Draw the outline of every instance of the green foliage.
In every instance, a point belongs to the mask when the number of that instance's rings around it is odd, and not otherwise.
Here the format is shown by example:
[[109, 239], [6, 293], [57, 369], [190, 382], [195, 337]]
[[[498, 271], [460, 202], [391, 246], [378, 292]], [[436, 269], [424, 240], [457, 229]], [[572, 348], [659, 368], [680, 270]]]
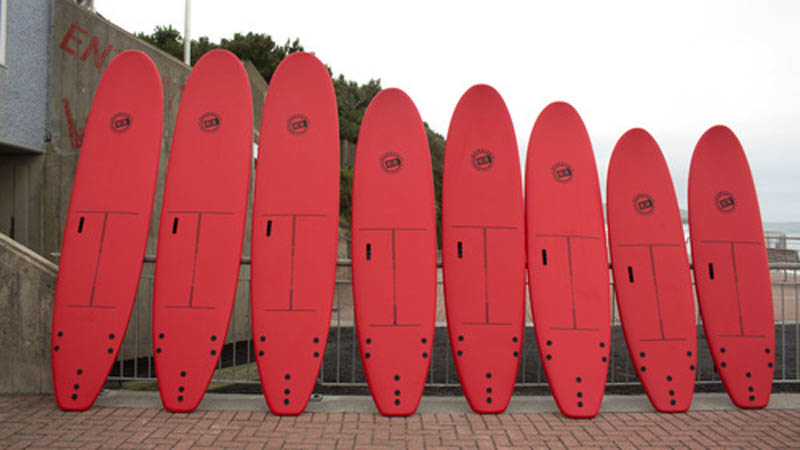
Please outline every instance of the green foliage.
[[[218, 48], [229, 50], [241, 59], [251, 61], [265, 80], [269, 83], [275, 70], [280, 62], [291, 53], [304, 50], [298, 39], [279, 45], [267, 34], [250, 32], [246, 34], [237, 33], [230, 39], [223, 39], [217, 45], [204, 36], [191, 41], [191, 61], [193, 65], [208, 51]], [[364, 114], [370, 102], [382, 89], [380, 79], [373, 79], [363, 85], [339, 75], [333, 82], [336, 95], [339, 118], [340, 139], [356, 143]], [[441, 242], [441, 211], [440, 200], [445, 141], [444, 137], [434, 131], [425, 123], [426, 132], [430, 148], [434, 183], [438, 241]], [[137, 38], [141, 39], [179, 59], [183, 59], [183, 39], [179, 31], [171, 26], [157, 26], [152, 34], [136, 33]], [[340, 226], [349, 228], [351, 218], [353, 169], [342, 166], [340, 177]]]
[[183, 60], [183, 40], [179, 31], [174, 28], [170, 25], [166, 26], [157, 26], [152, 34], [148, 35], [141, 32], [135, 34], [136, 37], [153, 45], [154, 46], [179, 59]]
[[191, 64], [193, 65], [206, 53], [214, 49], [219, 48], [217, 44], [210, 42], [208, 37], [203, 36], [196, 40], [192, 40], [191, 45]]
[[340, 138], [354, 143], [357, 142], [360, 125], [367, 107], [371, 101], [382, 89], [380, 79], [374, 80], [370, 80], [366, 85], [360, 85], [354, 81], [346, 80], [343, 75], [339, 75], [333, 82], [337, 100], [339, 117]]
[[445, 138], [430, 128], [427, 123], [424, 123], [430, 150], [433, 175], [435, 198], [435, 206], [437, 229], [437, 242], [439, 247], [441, 247], [441, 196], [443, 168], [445, 144]]
[[273, 73], [281, 61], [290, 54], [295, 52], [304, 50], [303, 46], [299, 43], [299, 38], [293, 41], [287, 40], [285, 44], [281, 46], [277, 45], [269, 35], [261, 33], [258, 34], [250, 32], [245, 35], [239, 33], [235, 33], [232, 39], [222, 39], [219, 47], [230, 51], [242, 60], [247, 60], [251, 61], [265, 80], [270, 84]]

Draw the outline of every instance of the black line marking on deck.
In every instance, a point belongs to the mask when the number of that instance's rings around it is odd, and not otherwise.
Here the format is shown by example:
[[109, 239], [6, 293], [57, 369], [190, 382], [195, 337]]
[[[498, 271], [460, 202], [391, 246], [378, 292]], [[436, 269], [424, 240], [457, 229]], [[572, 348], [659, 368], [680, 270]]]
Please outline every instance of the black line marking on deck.
[[398, 318], [397, 291], [397, 268], [398, 264], [397, 257], [397, 248], [398, 232], [403, 231], [427, 231], [427, 228], [381, 227], [368, 227], [357, 229], [360, 231], [387, 231], [391, 232], [392, 260], [392, 319], [390, 324], [367, 324], [371, 327], [418, 327], [422, 324], [408, 324], [400, 323]]
[[[660, 292], [658, 283], [654, 252], [654, 248], [659, 247], [666, 247], [679, 248], [684, 244], [659, 242], [661, 243], [629, 243], [616, 245], [619, 247], [647, 247], [655, 292], [655, 299], [660, 331], [660, 338], [654, 339], [639, 339], [643, 342], [652, 342], [678, 340], [685, 340], [685, 338], [667, 338], [666, 336], [663, 318], [663, 314], [660, 299]], [[632, 271], [632, 266], [628, 267], [630, 281], [633, 282]]]
[[[75, 213], [82, 214], [103, 214], [103, 222], [101, 230], [100, 240], [97, 255], [94, 275], [88, 304], [68, 304], [67, 307], [82, 308], [115, 309], [115, 306], [105, 305], [94, 305], [95, 295], [103, 252], [109, 216], [114, 215], [128, 215], [139, 216], [140, 212], [126, 211], [100, 210], [80, 210]], [[84, 222], [84, 217], [80, 218], [79, 232], [81, 234]]]
[[579, 331], [594, 331], [594, 328], [584, 328], [578, 327], [576, 303], [575, 298], [574, 274], [572, 258], [572, 252], [571, 245], [573, 239], [584, 239], [595, 240], [606, 239], [603, 237], [592, 235], [577, 235], [561, 234], [539, 233], [538, 232], [537, 237], [553, 237], [566, 239], [567, 247], [567, 257], [569, 269], [569, 277], [572, 320], [572, 328], [560, 327], [556, 327], [550, 328], [556, 330], [567, 330], [569, 329]]
[[[291, 217], [292, 221], [290, 239], [290, 256], [289, 260], [290, 272], [290, 277], [288, 297], [288, 308], [267, 308], [263, 311], [276, 312], [287, 312], [291, 311], [304, 312], [313, 312], [317, 309], [301, 308], [295, 308], [294, 301], [295, 264], [296, 258], [297, 226], [298, 218], [316, 218], [327, 217], [327, 214], [288, 213], [264, 213], [259, 216], [266, 217]], [[271, 236], [272, 220], [267, 221], [267, 236]]]
[[[737, 305], [739, 333], [738, 335], [719, 335], [725, 337], [742, 337], [746, 338], [751, 337], [761, 337], [763, 336], [751, 335], [747, 335], [744, 330], [743, 317], [741, 302], [741, 295], [739, 285], [739, 280], [737, 264], [736, 260], [735, 247], [737, 244], [742, 245], [750, 245], [763, 246], [763, 241], [727, 240], [701, 240], [700, 243], [719, 244], [725, 244], [729, 246], [731, 254], [731, 260], [732, 264]], [[713, 263], [709, 263], [709, 275], [711, 279], [714, 279], [713, 274]]]
[[[489, 275], [488, 252], [488, 234], [489, 230], [499, 230], [503, 231], [516, 230], [520, 227], [496, 225], [452, 225], [451, 228], [456, 229], [474, 229], [481, 230], [482, 234], [484, 281], [484, 321], [480, 322], [476, 321], [466, 321], [461, 324], [468, 325], [490, 325], [507, 326], [511, 323], [501, 322], [492, 322], [490, 312], [490, 294]], [[460, 259], [462, 252], [462, 242], [458, 241], [458, 253]]]
[[203, 217], [207, 215], [224, 215], [231, 216], [236, 213], [229, 211], [214, 211], [192, 210], [174, 210], [172, 211], [167, 211], [167, 214], [194, 214], [198, 217], [195, 235], [195, 244], [193, 250], [193, 262], [191, 283], [190, 288], [188, 305], [165, 305], [169, 309], [216, 309], [216, 307], [208, 306], [195, 306], [193, 302], [196, 280], [200, 239]]

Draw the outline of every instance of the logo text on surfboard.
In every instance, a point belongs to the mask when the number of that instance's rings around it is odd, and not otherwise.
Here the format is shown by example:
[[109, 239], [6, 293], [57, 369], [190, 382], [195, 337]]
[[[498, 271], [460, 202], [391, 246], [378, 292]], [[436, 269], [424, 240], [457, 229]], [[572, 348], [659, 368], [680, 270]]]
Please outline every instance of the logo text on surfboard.
[[635, 196], [633, 200], [634, 209], [639, 213], [645, 215], [651, 214], [654, 210], [654, 201], [652, 197], [648, 194], [644, 193], [640, 193]]
[[128, 113], [120, 112], [115, 114], [111, 117], [110, 126], [112, 131], [119, 133], [123, 133], [129, 129], [132, 121], [131, 117]]
[[734, 195], [732, 193], [725, 191], [721, 191], [715, 195], [715, 203], [718, 210], [725, 213], [731, 213], [735, 208], [736, 204]]
[[389, 152], [384, 154], [381, 158], [381, 168], [386, 172], [391, 174], [397, 172], [401, 170], [403, 165], [403, 161], [401, 155], [397, 153], [393, 152]]
[[484, 171], [489, 170], [493, 166], [494, 158], [493, 154], [487, 149], [478, 149], [472, 153], [472, 158], [473, 166], [478, 170]]
[[574, 174], [574, 169], [568, 163], [564, 162], [559, 162], [552, 166], [552, 174], [554, 178], [557, 182], [567, 183], [573, 180]]
[[294, 114], [288, 119], [287, 124], [287, 128], [290, 133], [295, 135], [299, 135], [303, 134], [308, 130], [309, 124], [309, 120], [305, 115], [301, 114]]
[[215, 132], [220, 127], [221, 123], [221, 117], [216, 113], [212, 112], [208, 112], [201, 117], [199, 123], [200, 129], [205, 132]]

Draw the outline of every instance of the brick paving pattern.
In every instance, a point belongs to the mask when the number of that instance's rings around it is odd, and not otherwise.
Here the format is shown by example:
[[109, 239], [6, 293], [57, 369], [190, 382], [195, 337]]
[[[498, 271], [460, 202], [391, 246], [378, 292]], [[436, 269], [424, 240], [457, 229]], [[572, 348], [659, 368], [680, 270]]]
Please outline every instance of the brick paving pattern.
[[285, 448], [393, 448], [460, 448], [473, 449], [496, 448], [698, 448], [800, 448], [800, 410], [762, 410], [700, 411], [681, 414], [635, 413], [603, 413], [593, 420], [570, 420], [556, 413], [484, 415], [470, 414], [419, 414], [406, 418], [386, 418], [376, 414], [342, 413], [308, 413], [295, 417], [275, 417], [264, 411], [199, 411], [189, 414], [172, 414], [160, 409], [95, 407], [83, 413], [69, 413], [58, 410], [51, 396], [0, 396], [0, 448]]

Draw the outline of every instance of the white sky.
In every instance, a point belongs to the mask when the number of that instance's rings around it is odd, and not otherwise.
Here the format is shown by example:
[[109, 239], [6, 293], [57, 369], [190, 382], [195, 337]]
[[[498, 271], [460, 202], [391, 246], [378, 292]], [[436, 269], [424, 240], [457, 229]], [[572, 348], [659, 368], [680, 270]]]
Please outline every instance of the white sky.
[[[800, 120], [800, 1], [553, 1], [462, 0], [334, 1], [192, 0], [191, 37], [208, 36], [214, 43], [237, 32], [268, 33], [280, 44], [295, 38], [338, 73], [362, 83], [380, 77], [383, 87], [400, 87], [413, 98], [424, 120], [444, 136], [458, 98], [474, 83], [490, 83], [503, 95], [515, 125], [523, 165], [530, 131], [539, 112], [553, 100], [569, 101], [582, 116], [592, 139], [603, 189], [608, 161], [617, 139], [630, 127], [645, 127], [659, 143], [669, 163], [681, 207], [686, 208], [686, 189], [691, 152], [703, 131], [716, 123], [728, 124], [739, 137], [749, 157], [765, 221], [800, 221]], [[129, 31], [152, 32], [155, 26], [170, 24], [184, 33], [184, 0], [94, 0], [97, 12]]]

